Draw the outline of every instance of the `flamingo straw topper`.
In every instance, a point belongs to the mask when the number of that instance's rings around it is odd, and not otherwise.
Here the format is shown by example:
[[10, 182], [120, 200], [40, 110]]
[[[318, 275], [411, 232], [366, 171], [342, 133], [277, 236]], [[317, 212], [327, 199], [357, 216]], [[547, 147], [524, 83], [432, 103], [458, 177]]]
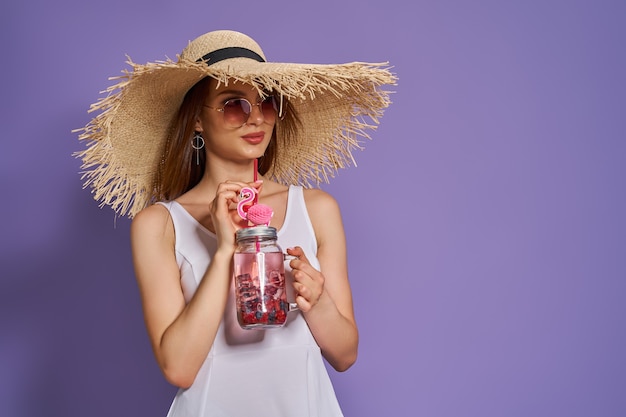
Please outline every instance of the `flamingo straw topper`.
[[272, 208], [268, 205], [256, 203], [257, 199], [257, 193], [255, 189], [248, 187], [241, 188], [240, 196], [240, 200], [236, 207], [239, 215], [242, 219], [247, 220], [256, 226], [263, 225], [268, 226], [274, 213]]
[[[255, 226], [263, 225], [268, 226], [274, 213], [272, 207], [262, 204], [258, 204], [258, 193], [254, 188], [248, 187], [243, 187], [240, 192], [240, 200], [237, 206], [238, 213], [241, 218], [250, 222]], [[253, 171], [253, 175], [255, 183], [258, 179], [258, 160], [254, 158]]]

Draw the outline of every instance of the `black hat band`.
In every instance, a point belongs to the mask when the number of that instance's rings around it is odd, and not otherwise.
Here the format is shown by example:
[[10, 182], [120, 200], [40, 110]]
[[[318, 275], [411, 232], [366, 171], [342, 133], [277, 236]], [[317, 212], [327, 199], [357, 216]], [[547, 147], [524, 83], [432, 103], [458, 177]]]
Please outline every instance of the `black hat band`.
[[249, 58], [259, 62], [266, 62], [260, 55], [253, 51], [246, 48], [238, 47], [227, 47], [225, 48], [219, 49], [211, 52], [203, 56], [195, 62], [206, 62], [209, 66], [216, 63], [226, 59], [235, 58]]

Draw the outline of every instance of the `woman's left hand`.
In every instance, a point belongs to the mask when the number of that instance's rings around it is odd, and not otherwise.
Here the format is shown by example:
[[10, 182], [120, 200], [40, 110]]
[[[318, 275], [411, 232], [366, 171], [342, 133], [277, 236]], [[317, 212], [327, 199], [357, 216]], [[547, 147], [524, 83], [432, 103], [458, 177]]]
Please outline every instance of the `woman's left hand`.
[[298, 258], [290, 261], [294, 281], [293, 285], [297, 295], [295, 300], [300, 310], [305, 313], [309, 311], [319, 302], [324, 290], [324, 283], [325, 279], [322, 273], [314, 268], [310, 263], [301, 247], [287, 248], [287, 253]]

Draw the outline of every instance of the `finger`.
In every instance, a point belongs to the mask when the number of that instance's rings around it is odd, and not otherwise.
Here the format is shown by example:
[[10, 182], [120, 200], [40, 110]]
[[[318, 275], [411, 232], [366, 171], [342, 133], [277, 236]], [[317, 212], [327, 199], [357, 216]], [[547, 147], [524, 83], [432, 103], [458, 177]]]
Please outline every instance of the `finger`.
[[297, 258], [290, 261], [290, 266], [294, 269], [298, 269], [302, 268], [302, 265], [310, 265], [310, 262], [306, 256], [303, 249], [297, 245], [296, 247], [288, 248], [287, 251], [288, 254], [296, 257]]
[[323, 286], [324, 282], [324, 278], [321, 272], [314, 268], [307, 260], [303, 261], [298, 259], [294, 259], [289, 262], [294, 280], [302, 282], [308, 286], [314, 285], [318, 285]]
[[293, 285], [295, 290], [297, 294], [303, 296], [305, 299], [309, 299], [311, 292], [307, 287], [306, 285], [300, 282], [294, 282]]
[[321, 295], [323, 288], [314, 281], [308, 281], [308, 285], [301, 282], [294, 282], [293, 285], [296, 292], [298, 296], [302, 296], [309, 304], [311, 307], [317, 304]]
[[217, 193], [219, 193], [228, 190], [233, 190], [238, 194], [242, 189], [247, 187], [250, 188], [258, 189], [263, 181], [258, 181], [249, 183], [238, 181], [234, 181], [228, 180], [223, 182], [218, 185]]
[[217, 193], [219, 193], [223, 191], [230, 190], [238, 191], [242, 188], [248, 185], [242, 182], [240, 182], [227, 180], [223, 182], [219, 184], [218, 183]]
[[212, 201], [210, 207], [214, 211], [221, 211], [228, 210], [229, 200], [235, 195], [234, 191], [224, 190], [218, 192], [215, 197]]
[[227, 181], [226, 182], [220, 183], [216, 191], [216, 198], [224, 197], [231, 201], [236, 201], [238, 197], [240, 191], [242, 187], [241, 185], [233, 182]]
[[303, 249], [299, 246], [297, 246], [293, 247], [287, 248], [287, 252], [291, 255], [295, 256], [299, 258], [306, 259], [306, 256]]
[[[294, 284], [300, 285], [306, 288], [315, 285], [315, 283], [314, 279], [305, 272], [304, 272], [300, 270], [294, 270], [293, 269], [292, 274], [294, 280]], [[296, 288], [297, 291], [300, 288]]]
[[263, 184], [263, 180], [258, 180], [248, 184], [248, 186], [250, 186], [257, 190], [257, 194], [258, 192], [260, 194]]
[[[241, 196], [241, 190], [245, 188], [250, 188], [250, 184], [244, 183], [245, 182], [233, 181], [228, 180], [219, 184], [216, 193], [216, 198], [221, 197], [225, 198], [227, 202], [230, 210], [235, 205], [239, 203]], [[252, 185], [257, 184], [255, 183], [251, 183]]]
[[212, 200], [211, 208], [213, 212], [221, 214], [225, 214], [229, 212], [230, 208], [229, 207], [233, 200], [236, 201], [237, 197], [237, 192], [234, 190], [222, 189], [224, 190], [219, 191], [213, 201]]
[[303, 296], [297, 296], [295, 300], [298, 307], [301, 311], [305, 313], [311, 310], [312, 306]]

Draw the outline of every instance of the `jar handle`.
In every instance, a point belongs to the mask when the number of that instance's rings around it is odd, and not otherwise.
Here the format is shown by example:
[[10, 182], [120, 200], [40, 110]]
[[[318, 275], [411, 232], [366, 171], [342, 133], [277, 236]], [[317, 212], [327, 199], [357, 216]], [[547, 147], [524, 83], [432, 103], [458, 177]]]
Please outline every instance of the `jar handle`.
[[[298, 311], [299, 309], [296, 302], [291, 302], [289, 303], [288, 304], [288, 312], [294, 311]], [[298, 257], [284, 253], [283, 252], [284, 261], [290, 261], [294, 259], [298, 259]]]

